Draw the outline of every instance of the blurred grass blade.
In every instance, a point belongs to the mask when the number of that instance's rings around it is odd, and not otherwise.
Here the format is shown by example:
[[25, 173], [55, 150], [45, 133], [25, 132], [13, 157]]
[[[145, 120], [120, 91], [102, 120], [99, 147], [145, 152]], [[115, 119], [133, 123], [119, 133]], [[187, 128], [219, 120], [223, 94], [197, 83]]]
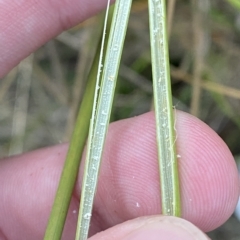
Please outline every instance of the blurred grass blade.
[[31, 55], [22, 61], [18, 66], [19, 76], [17, 80], [16, 99], [14, 107], [12, 127], [12, 137], [9, 149], [9, 156], [19, 154], [23, 152], [26, 132], [27, 120], [28, 111], [29, 105], [29, 101], [30, 91], [32, 79], [32, 72], [34, 55], [32, 53]]
[[[79, 111], [75, 125], [68, 152], [57, 191], [47, 227], [44, 238], [46, 240], [57, 240], [61, 239], [61, 237], [71, 198], [73, 190], [77, 176], [80, 162], [82, 154], [85, 144], [88, 133], [90, 120], [92, 111], [92, 106], [94, 98], [95, 89], [96, 81], [96, 76], [98, 69], [99, 55], [100, 54], [96, 54], [90, 72], [88, 76], [88, 80], [86, 88], [82, 102]], [[100, 43], [97, 49], [97, 53], [100, 51]]]
[[172, 106], [171, 85], [169, 63], [167, 30], [166, 25], [166, 8], [164, 0], [149, 0], [150, 35], [151, 41], [151, 50], [152, 66], [153, 78], [154, 94], [155, 114], [156, 118], [157, 140], [159, 165], [162, 203], [162, 214], [167, 215], [180, 216], [181, 212], [180, 207], [180, 197], [177, 162], [176, 147], [175, 145], [176, 141], [173, 113]]
[[227, 0], [227, 2], [228, 2], [234, 7], [239, 10], [240, 10], [240, 1], [238, 0]]
[[109, 122], [113, 99], [122, 51], [127, 27], [131, 6], [132, 0], [117, 0], [115, 5], [109, 38], [102, 77], [101, 87], [98, 99], [97, 109], [95, 115], [95, 109], [93, 109], [93, 114], [94, 118], [91, 119], [91, 123], [89, 139], [88, 146], [82, 189], [79, 216], [77, 229], [76, 240], [83, 240], [87, 239], [91, 217], [94, 197], [96, 190], [101, 157], [102, 155], [105, 138]]

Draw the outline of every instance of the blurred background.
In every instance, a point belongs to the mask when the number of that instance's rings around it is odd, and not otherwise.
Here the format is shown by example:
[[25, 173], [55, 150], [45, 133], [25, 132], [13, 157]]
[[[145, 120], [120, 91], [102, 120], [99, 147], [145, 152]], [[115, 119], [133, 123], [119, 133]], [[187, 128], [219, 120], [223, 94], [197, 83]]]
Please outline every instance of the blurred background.
[[[237, 161], [240, 160], [240, 35], [240, 5], [239, 0], [203, 0], [199, 1], [191, 0], [168, 0], [168, 27], [173, 100], [175, 108], [194, 114], [215, 130], [226, 143]], [[43, 46], [37, 51], [23, 61], [1, 80], [0, 85], [0, 157], [17, 154], [35, 149], [68, 141], [71, 135], [79, 105], [81, 101], [88, 73], [96, 50], [99, 25], [99, 17], [96, 16], [63, 33]], [[134, 0], [133, 4], [116, 91], [111, 121], [135, 116], [150, 110], [152, 106], [152, 90], [148, 11], [147, 0]], [[240, 231], [238, 219], [234, 215], [225, 225], [208, 234], [212, 239], [227, 240], [240, 239]]]

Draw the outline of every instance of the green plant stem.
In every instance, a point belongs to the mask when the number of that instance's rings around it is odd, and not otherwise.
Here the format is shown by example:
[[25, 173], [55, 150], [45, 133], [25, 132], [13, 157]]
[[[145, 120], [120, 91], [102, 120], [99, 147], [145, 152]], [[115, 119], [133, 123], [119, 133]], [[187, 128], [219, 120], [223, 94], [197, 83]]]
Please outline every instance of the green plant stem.
[[[73, 190], [76, 180], [78, 174], [79, 166], [82, 154], [85, 144], [88, 133], [89, 128], [93, 102], [96, 82], [96, 77], [98, 66], [99, 59], [99, 55], [100, 54], [96, 54], [92, 67], [89, 74], [86, 88], [76, 121], [68, 152], [65, 163], [63, 169], [55, 199], [50, 216], [47, 228], [45, 234], [44, 240], [57, 240], [61, 239], [61, 237], [69, 206]], [[100, 51], [100, 43], [97, 49], [97, 53]]]
[[109, 122], [115, 89], [122, 51], [131, 7], [132, 0], [116, 0], [111, 27], [106, 54], [102, 76], [102, 80], [96, 111], [94, 105], [93, 112], [92, 123], [90, 127], [90, 132], [88, 140], [88, 148], [83, 180], [80, 205], [79, 216], [76, 236], [76, 240], [86, 240], [88, 235], [89, 227], [91, 219], [94, 196], [96, 192], [98, 177], [103, 149], [104, 144]]
[[155, 115], [156, 119], [157, 141], [159, 165], [161, 190], [162, 206], [162, 214], [167, 215], [180, 216], [181, 212], [178, 173], [176, 148], [175, 143], [176, 143], [176, 139], [172, 106], [171, 82], [170, 77], [167, 30], [166, 23], [166, 8], [164, 0], [149, 0], [150, 35], [151, 41], [151, 51], [152, 65], [153, 79], [154, 95]]

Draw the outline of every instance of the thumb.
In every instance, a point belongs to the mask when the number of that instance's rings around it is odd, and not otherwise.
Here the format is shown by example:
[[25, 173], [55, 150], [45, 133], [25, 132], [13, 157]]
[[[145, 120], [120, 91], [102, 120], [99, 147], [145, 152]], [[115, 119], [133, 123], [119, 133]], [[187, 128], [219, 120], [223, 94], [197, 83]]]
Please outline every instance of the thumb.
[[115, 226], [91, 237], [89, 240], [98, 240], [102, 239], [107, 240], [156, 240], [162, 239], [167, 240], [210, 240], [207, 236], [193, 224], [183, 219], [175, 217], [165, 216], [148, 216], [134, 219]]

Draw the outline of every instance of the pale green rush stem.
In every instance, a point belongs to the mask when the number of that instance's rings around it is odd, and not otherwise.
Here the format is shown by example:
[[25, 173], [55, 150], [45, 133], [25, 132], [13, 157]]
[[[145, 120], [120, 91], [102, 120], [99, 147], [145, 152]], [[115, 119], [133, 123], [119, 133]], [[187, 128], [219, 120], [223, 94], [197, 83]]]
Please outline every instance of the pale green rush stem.
[[96, 110], [97, 102], [98, 97], [99, 85], [101, 74], [103, 56], [106, 33], [108, 18], [109, 12], [110, 0], [108, 0], [107, 5], [104, 23], [103, 33], [100, 52], [99, 59], [98, 69], [97, 73], [95, 91], [93, 104], [92, 111], [92, 115], [90, 121], [90, 125], [88, 141], [87, 148], [86, 160], [84, 169], [84, 173], [82, 185], [82, 189], [80, 203], [79, 209], [77, 227], [75, 240], [82, 239], [87, 239], [89, 228], [90, 220], [88, 225], [88, 229], [85, 228], [87, 227], [82, 228], [82, 224], [83, 220], [87, 218], [91, 219], [91, 213], [87, 213], [87, 216], [84, 210], [85, 210], [86, 207], [89, 207], [84, 201], [86, 197], [87, 191], [86, 193], [86, 188], [87, 184], [89, 184], [87, 180], [89, 168], [91, 168], [90, 155], [92, 147], [93, 134], [94, 122], [96, 114]]
[[116, 0], [111, 28], [106, 55], [102, 78], [102, 82], [98, 100], [98, 104], [95, 119], [92, 119], [90, 130], [94, 134], [89, 137], [90, 143], [88, 143], [88, 154], [87, 152], [88, 159], [86, 159], [82, 191], [81, 195], [80, 210], [77, 229], [76, 240], [86, 240], [88, 235], [94, 197], [96, 190], [101, 158], [106, 134], [109, 122], [114, 93], [119, 67], [128, 21], [131, 7], [132, 0]]
[[[81, 104], [70, 143], [66, 159], [64, 165], [59, 184], [49, 219], [47, 228], [45, 233], [44, 240], [57, 240], [61, 239], [62, 232], [64, 227], [65, 220], [67, 216], [69, 206], [72, 195], [73, 189], [78, 175], [79, 165], [87, 137], [89, 128], [91, 115], [96, 83], [96, 77], [98, 66], [99, 58], [99, 54], [96, 54], [94, 58], [92, 66], [88, 76], [88, 79], [84, 95]], [[101, 28], [102, 30], [102, 16], [100, 19], [99, 17]], [[99, 52], [101, 46], [97, 46], [98, 52]], [[98, 38], [97, 34], [93, 36], [97, 36], [97, 40]]]
[[156, 123], [159, 166], [161, 190], [162, 206], [162, 214], [167, 215], [180, 216], [181, 212], [180, 207], [180, 197], [177, 162], [176, 148], [175, 144], [176, 140], [175, 130], [172, 105], [171, 86], [169, 63], [167, 30], [166, 23], [166, 8], [164, 0], [148, 0], [149, 6], [150, 29], [151, 47], [152, 68], [153, 76], [154, 98]]

